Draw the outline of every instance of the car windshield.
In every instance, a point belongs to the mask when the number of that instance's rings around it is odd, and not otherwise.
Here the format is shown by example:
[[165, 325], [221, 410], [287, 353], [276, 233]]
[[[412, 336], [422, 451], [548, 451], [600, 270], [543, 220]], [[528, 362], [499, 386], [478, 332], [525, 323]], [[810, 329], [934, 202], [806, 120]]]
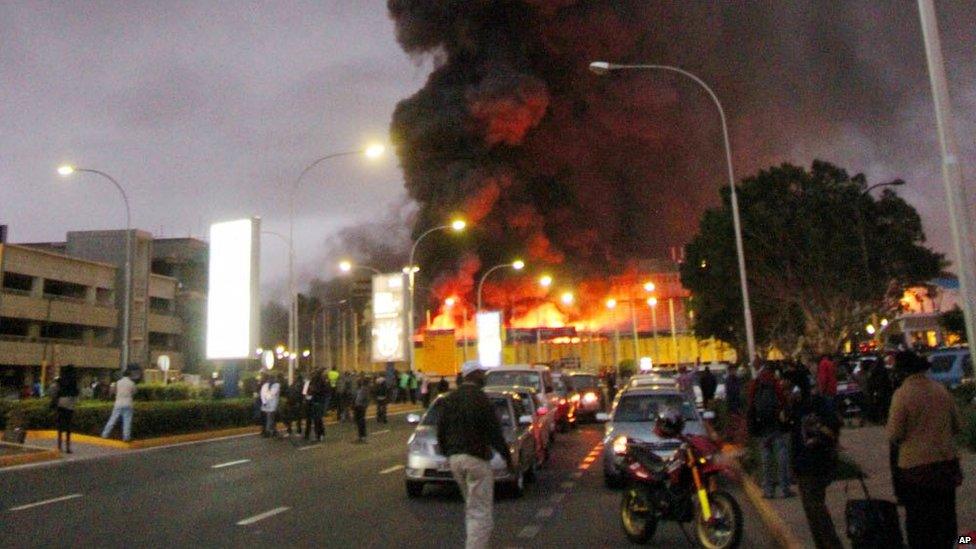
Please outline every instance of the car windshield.
[[[512, 421], [509, 412], [507, 400], [503, 398], [491, 398], [492, 406], [502, 426], [512, 426]], [[443, 410], [443, 400], [437, 400], [427, 411], [422, 420], [421, 424], [427, 426], [436, 426]]]
[[517, 386], [538, 387], [540, 383], [540, 374], [528, 371], [492, 371], [487, 374], [487, 384], [497, 386], [509, 386], [507, 387]]
[[574, 375], [569, 378], [573, 388], [579, 391], [587, 389], [594, 389], [599, 387], [599, 380], [596, 376], [588, 375]]
[[665, 407], [669, 407], [680, 410], [686, 421], [697, 421], [694, 406], [685, 396], [670, 394], [666, 395], [624, 395], [618, 402], [614, 416], [613, 421], [618, 422], [646, 422], [655, 421], [660, 410]]

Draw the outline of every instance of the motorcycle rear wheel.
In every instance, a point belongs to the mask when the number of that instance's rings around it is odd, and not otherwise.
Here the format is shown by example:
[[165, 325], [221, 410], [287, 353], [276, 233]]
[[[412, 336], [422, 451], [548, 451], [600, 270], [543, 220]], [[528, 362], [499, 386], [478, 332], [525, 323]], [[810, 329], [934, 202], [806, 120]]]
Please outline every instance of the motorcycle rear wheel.
[[628, 488], [623, 493], [620, 510], [621, 524], [625, 534], [631, 542], [639, 544], [647, 544], [653, 537], [656, 531], [657, 517], [650, 511], [649, 504], [637, 488]]
[[705, 549], [733, 549], [739, 547], [742, 538], [744, 525], [742, 512], [740, 506], [732, 495], [724, 491], [715, 491], [708, 494], [713, 521], [706, 523], [702, 515], [700, 506], [696, 505], [695, 529], [698, 540]]

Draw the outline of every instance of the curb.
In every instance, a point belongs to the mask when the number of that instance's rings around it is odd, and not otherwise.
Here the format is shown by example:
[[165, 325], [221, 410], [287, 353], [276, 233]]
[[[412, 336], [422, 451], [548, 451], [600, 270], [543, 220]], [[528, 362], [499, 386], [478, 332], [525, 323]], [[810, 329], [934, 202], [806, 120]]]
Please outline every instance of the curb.
[[33, 452], [28, 452], [7, 456], [0, 456], [0, 468], [54, 460], [60, 458], [60, 453], [56, 450], [40, 448], [23, 445], [14, 445], [19, 448], [28, 448], [38, 450]]
[[742, 474], [742, 484], [743, 490], [753, 506], [758, 512], [764, 524], [778, 544], [785, 549], [802, 549], [803, 545], [799, 541], [782, 518], [762, 496], [761, 490], [748, 475]]

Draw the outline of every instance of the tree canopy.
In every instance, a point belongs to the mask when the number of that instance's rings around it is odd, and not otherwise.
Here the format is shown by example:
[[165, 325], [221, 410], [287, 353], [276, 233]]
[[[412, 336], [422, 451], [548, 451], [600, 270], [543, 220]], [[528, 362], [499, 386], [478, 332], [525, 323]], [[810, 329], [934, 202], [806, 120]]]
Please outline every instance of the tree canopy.
[[[903, 181], [888, 182], [877, 200], [869, 193], [867, 180], [861, 173], [852, 177], [844, 170], [824, 161], [814, 161], [810, 170], [787, 164], [761, 171], [737, 187], [751, 301], [757, 345], [765, 349], [774, 345], [784, 352], [832, 352], [866, 324], [871, 315], [894, 312], [903, 288], [938, 277], [944, 265], [944, 257], [924, 245], [925, 237], [917, 211], [889, 188]], [[745, 339], [737, 261], [728, 188], [722, 188], [722, 207], [707, 210], [700, 219], [698, 233], [688, 245], [681, 272], [682, 284], [691, 291], [697, 334], [716, 338], [743, 350]]]

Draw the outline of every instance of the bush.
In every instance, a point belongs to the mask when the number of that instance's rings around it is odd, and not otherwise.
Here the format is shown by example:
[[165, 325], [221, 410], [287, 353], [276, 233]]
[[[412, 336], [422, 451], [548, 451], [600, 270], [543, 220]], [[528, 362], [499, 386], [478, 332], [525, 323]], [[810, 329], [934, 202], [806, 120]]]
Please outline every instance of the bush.
[[[164, 401], [141, 401], [134, 403], [133, 438], [145, 438], [218, 429], [248, 426], [254, 423], [253, 399], [248, 398], [213, 401], [201, 400]], [[113, 402], [81, 401], [74, 412], [73, 432], [98, 436], [113, 410]], [[14, 408], [23, 413], [24, 426], [29, 430], [55, 429], [54, 416], [46, 399], [6, 402], [7, 411]]]
[[171, 384], [138, 384], [134, 399], [138, 401], [174, 401], [207, 398], [210, 398], [212, 392], [209, 387], [205, 388], [198, 388], [185, 383], [175, 383]]

